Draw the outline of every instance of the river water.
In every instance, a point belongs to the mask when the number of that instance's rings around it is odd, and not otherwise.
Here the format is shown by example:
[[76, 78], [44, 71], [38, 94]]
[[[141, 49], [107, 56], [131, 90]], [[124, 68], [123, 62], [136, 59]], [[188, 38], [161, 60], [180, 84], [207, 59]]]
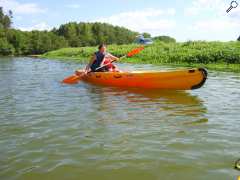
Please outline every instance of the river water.
[[[24, 58], [0, 58], [0, 179], [36, 179], [68, 179], [129, 180], [136, 179], [141, 180], [170, 179], [199, 180], [218, 180], [235, 179], [240, 175], [240, 171], [233, 169], [234, 163], [240, 156], [240, 74], [209, 71], [209, 77], [205, 85], [200, 89], [192, 91], [156, 91], [136, 89], [121, 89], [109, 87], [100, 87], [82, 83], [75, 85], [64, 85], [60, 83], [63, 78], [72, 74], [74, 70], [84, 66], [70, 62], [64, 62], [52, 60]], [[150, 69], [161, 70], [167, 68], [158, 66], [121, 64], [121, 69], [132, 70]]]

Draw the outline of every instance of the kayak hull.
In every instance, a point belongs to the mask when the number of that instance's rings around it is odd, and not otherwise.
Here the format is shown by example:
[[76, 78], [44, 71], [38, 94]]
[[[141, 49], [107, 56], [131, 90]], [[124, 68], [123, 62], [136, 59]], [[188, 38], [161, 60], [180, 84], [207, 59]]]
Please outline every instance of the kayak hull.
[[75, 73], [80, 77], [82, 81], [89, 83], [98, 85], [109, 86], [129, 88], [135, 88], [158, 89], [184, 90], [197, 89], [203, 86], [207, 78], [207, 71], [202, 68], [195, 68], [193, 69], [176, 70], [166, 71], [143, 71], [121, 72], [91, 72], [85, 75], [84, 76], [83, 71], [79, 70]]

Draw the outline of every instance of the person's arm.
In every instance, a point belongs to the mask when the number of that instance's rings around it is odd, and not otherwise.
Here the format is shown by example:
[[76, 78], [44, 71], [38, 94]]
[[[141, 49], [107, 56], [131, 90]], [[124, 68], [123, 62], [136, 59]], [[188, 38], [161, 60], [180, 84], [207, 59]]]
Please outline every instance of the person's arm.
[[117, 57], [112, 55], [113, 54], [108, 53], [108, 55], [111, 59], [112, 61], [116, 61], [120, 59], [120, 58]]
[[91, 66], [94, 62], [96, 59], [96, 55], [94, 54], [91, 59], [87, 66], [86, 65], [85, 72], [89, 72]]

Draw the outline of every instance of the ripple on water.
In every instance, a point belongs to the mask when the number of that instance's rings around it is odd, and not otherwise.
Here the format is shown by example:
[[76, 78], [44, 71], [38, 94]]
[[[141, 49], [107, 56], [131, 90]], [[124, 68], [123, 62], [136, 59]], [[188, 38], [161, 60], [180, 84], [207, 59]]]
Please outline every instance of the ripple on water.
[[[70, 86], [59, 83], [61, 79], [73, 73], [78, 64], [27, 58], [18, 58], [0, 61], [0, 115], [0, 176], [4, 179], [111, 179], [173, 179], [177, 177], [183, 179], [234, 179], [238, 173], [232, 169], [234, 161], [239, 158], [239, 112], [240, 80], [238, 74], [211, 72], [206, 84], [203, 88], [195, 91], [156, 91], [136, 89], [124, 89], [94, 86], [82, 83]], [[121, 64], [122, 69], [162, 69], [163, 67], [148, 65], [137, 65]]]

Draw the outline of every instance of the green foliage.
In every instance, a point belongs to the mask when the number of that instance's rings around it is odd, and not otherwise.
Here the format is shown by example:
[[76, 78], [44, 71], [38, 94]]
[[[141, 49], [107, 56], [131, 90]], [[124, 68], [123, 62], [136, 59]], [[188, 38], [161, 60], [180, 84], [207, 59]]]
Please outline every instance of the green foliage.
[[[87, 60], [92, 56], [93, 52], [97, 50], [97, 45], [101, 43], [112, 44], [107, 48], [110, 52], [119, 57], [124, 55], [131, 50], [139, 45], [135, 44], [131, 44], [139, 33], [131, 31], [123, 27], [115, 26], [105, 23], [80, 23], [72, 22], [62, 25], [58, 29], [54, 28], [50, 31], [34, 31], [28, 32], [12, 29], [11, 28], [12, 11], [9, 11], [8, 14], [4, 14], [2, 6], [0, 9], [0, 55], [18, 55], [41, 54], [46, 53], [41, 57]], [[209, 67], [225, 68], [226, 67], [240, 70], [240, 36], [236, 42], [216, 42], [190, 41], [183, 43], [176, 43], [175, 39], [168, 36], [158, 36], [154, 38], [154, 44], [147, 46], [144, 51], [132, 58], [127, 58], [123, 61], [130, 62], [160, 64], [184, 64], [189, 65], [198, 64], [203, 64]], [[142, 35], [146, 38], [152, 37], [147, 32]], [[74, 48], [65, 48], [67, 47], [76, 47]], [[92, 46], [90, 47], [83, 47], [85, 46]], [[64, 49], [57, 50], [57, 49], [62, 48]], [[224, 64], [224, 66], [220, 65], [218, 64]]]
[[[229, 68], [239, 72], [240, 70], [240, 42], [215, 42], [193, 41], [182, 43], [165, 43], [163, 42], [146, 46], [144, 50], [140, 53], [131, 58], [126, 58], [122, 61], [133, 63], [163, 64], [180, 65], [192, 66], [195, 65], [200, 66], [204, 66], [208, 67], [212, 69], [224, 69]], [[67, 48], [49, 52], [43, 55], [43, 57], [50, 58], [71, 59], [84, 60], [88, 60], [92, 56], [93, 52], [97, 50], [97, 47], [83, 47], [81, 48]], [[129, 45], [112, 45], [108, 46], [108, 51], [117, 56], [120, 57], [126, 54], [126, 53], [139, 46], [140, 45], [134, 44]]]
[[173, 38], [168, 36], [158, 36], [154, 37], [154, 39], [157, 43], [159, 41], [167, 43], [174, 43], [177, 41]]
[[132, 43], [135, 38], [137, 34], [136, 32], [133, 32], [125, 28], [111, 25], [106, 23], [87, 23], [79, 22], [81, 23], [72, 22], [62, 25], [61, 25], [59, 29], [54, 29], [53, 32], [58, 35], [63, 37], [67, 40], [70, 47], [92, 46], [102, 43], [113, 44], [125, 44]]
[[67, 43], [65, 39], [62, 37], [60, 37], [51, 32], [43, 31], [33, 31], [28, 33], [30, 38], [29, 41], [29, 50], [31, 53], [32, 54], [41, 54], [46, 52], [52, 50], [58, 49], [63, 47], [67, 47]]
[[[66, 47], [68, 46], [67, 41], [62, 37], [60, 37], [55, 34], [51, 32], [43, 31], [39, 31], [23, 32], [19, 30], [11, 29], [3, 31], [0, 31], [0, 38], [2, 33], [3, 42], [7, 43], [11, 46], [11, 50], [13, 47], [13, 51], [15, 55], [20, 55], [37, 54], [41, 54], [46, 52], [49, 51], [61, 48]], [[0, 52], [1, 55], [8, 55], [10, 54], [2, 53]]]
[[45, 31], [36, 31], [26, 32], [10, 28], [11, 25], [12, 11], [9, 11], [8, 15], [5, 15], [1, 6], [0, 9], [0, 55], [20, 55], [37, 54], [41, 54], [46, 52], [49, 51], [69, 46], [67, 41], [64, 37], [56, 35], [56, 30], [51, 32]]
[[145, 32], [142, 34], [144, 38], [151, 38], [151, 34]]
[[14, 49], [12, 45], [8, 43], [8, 42], [6, 38], [0, 38], [0, 54], [3, 55], [10, 55], [14, 54]]
[[10, 12], [6, 15], [4, 14], [3, 9], [4, 8], [0, 7], [0, 28], [7, 29], [11, 27], [12, 21], [11, 22], [12, 15], [12, 11], [8, 11]]
[[170, 43], [172, 44], [166, 43], [157, 44], [147, 47], [144, 52], [141, 56], [141, 61], [155, 64], [162, 63], [185, 63], [189, 64], [198, 63], [202, 64], [219, 63], [223, 62], [231, 64], [240, 63], [240, 42], [209, 42], [193, 41], [195, 42], [175, 43]]
[[24, 33], [18, 30], [11, 29], [7, 31], [6, 32], [6, 37], [9, 43], [12, 45], [15, 50], [15, 54], [28, 54], [28, 48], [29, 44], [28, 39], [26, 33]]
[[50, 31], [35, 31], [27, 32], [9, 28], [11, 27], [12, 11], [10, 11], [7, 15], [3, 13], [3, 9], [4, 8], [0, 7], [0, 28], [1, 46], [1, 50], [0, 55], [8, 55], [12, 54], [17, 55], [40, 54], [50, 51], [65, 47], [74, 47], [93, 46], [97, 45], [101, 43], [112, 44], [125, 44], [132, 43], [138, 33], [134, 32], [122, 27], [115, 26], [105, 23], [82, 23], [71, 22], [60, 26], [59, 29], [54, 28]]
[[71, 22], [60, 26], [59, 29], [54, 28], [50, 31], [36, 31], [26, 32], [14, 29], [10, 29], [12, 14], [10, 10], [8, 15], [5, 15], [2, 8], [0, 6], [0, 28], [1, 46], [1, 50], [0, 55], [8, 55], [12, 54], [17, 55], [40, 54], [50, 51], [65, 47], [72, 47], [93, 46], [101, 43], [112, 44], [125, 44], [132, 43], [137, 33], [129, 30], [125, 28], [111, 25], [106, 23], [82, 23]]
[[[65, 47], [73, 47], [92, 46], [97, 45], [101, 43], [114, 44], [124, 44], [131, 43], [134, 39], [137, 33], [133, 32], [121, 27], [115, 26], [116, 27], [103, 23], [70, 23], [63, 25], [61, 25], [59, 29], [54, 28], [52, 31], [36, 31], [26, 32], [18, 30], [12, 29], [0, 29], [3, 33], [2, 32], [2, 37], [4, 37], [6, 42], [11, 45], [14, 49], [14, 55], [40, 54], [57, 49]], [[6, 53], [3, 54], [6, 55]]]
[[[58, 58], [63, 59], [61, 58], [68, 59], [73, 59], [85, 61], [87, 60], [87, 62], [96, 50], [97, 52], [97, 46], [93, 46], [95, 47], [89, 47], [71, 48], [65, 48], [54, 51], [51, 51], [46, 53], [42, 55], [42, 57], [51, 58]], [[109, 45], [108, 47], [108, 51], [112, 53], [116, 56], [120, 57], [126, 54], [126, 53], [139, 46], [140, 45], [134, 44], [130, 44], [132, 45]]]

